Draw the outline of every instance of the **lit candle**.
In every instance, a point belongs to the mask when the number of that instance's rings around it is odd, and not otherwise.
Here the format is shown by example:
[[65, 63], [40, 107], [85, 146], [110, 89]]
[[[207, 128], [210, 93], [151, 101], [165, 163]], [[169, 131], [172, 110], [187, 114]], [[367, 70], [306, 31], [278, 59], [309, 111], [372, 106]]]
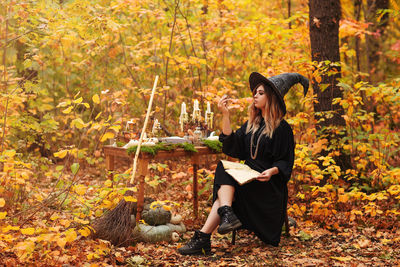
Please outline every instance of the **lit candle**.
[[186, 114], [186, 104], [183, 102], [181, 106], [181, 115]]
[[211, 112], [210, 103], [211, 102], [207, 102], [207, 109], [206, 111], [207, 113]]
[[183, 102], [181, 106], [181, 114], [179, 118], [180, 128], [182, 132], [184, 127], [184, 122], [186, 122], [187, 113], [186, 110], [186, 104]]
[[194, 100], [193, 112], [192, 117], [192, 119], [195, 123], [196, 122], [200, 120], [200, 115], [201, 117], [200, 113], [199, 104], [198, 100]]

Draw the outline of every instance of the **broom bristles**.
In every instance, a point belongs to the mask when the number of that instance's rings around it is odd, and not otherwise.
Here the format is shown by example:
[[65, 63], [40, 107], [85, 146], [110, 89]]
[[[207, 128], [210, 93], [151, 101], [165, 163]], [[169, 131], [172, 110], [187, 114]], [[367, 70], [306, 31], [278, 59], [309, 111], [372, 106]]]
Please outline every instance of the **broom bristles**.
[[93, 224], [93, 227], [95, 231], [92, 235], [93, 238], [97, 238], [106, 240], [110, 241], [113, 245], [118, 246], [127, 246], [132, 244], [134, 240], [132, 234], [134, 225], [131, 219], [131, 216], [134, 205], [134, 202], [128, 202], [122, 199], [116, 207], [112, 210], [96, 220]]

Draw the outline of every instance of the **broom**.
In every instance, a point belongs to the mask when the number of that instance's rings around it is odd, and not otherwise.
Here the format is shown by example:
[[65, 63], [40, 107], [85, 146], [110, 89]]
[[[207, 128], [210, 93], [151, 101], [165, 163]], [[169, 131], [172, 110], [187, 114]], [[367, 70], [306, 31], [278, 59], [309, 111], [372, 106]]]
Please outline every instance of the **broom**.
[[[95, 232], [91, 234], [93, 238], [98, 238], [110, 241], [114, 246], [123, 246], [130, 245], [133, 241], [132, 233], [134, 226], [131, 219], [131, 215], [136, 203], [137, 202], [127, 201], [123, 198], [114, 209], [94, 221], [93, 226]], [[136, 172], [137, 166], [137, 162], [143, 139], [146, 129], [158, 80], [159, 76], [157, 75], [155, 79], [143, 127], [133, 162], [132, 175], [128, 187], [132, 187]], [[132, 190], [128, 190], [125, 194], [125, 196], [132, 196], [134, 192]]]

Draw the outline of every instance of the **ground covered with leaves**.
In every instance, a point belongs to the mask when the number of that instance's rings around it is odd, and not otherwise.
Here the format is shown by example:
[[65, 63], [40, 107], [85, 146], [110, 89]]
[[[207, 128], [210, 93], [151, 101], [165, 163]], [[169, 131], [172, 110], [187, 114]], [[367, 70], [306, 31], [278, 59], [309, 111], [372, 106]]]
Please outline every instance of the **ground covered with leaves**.
[[[107, 210], [103, 207], [112, 199], [106, 197], [102, 200], [101, 209], [94, 208], [94, 212], [88, 214], [73, 212], [74, 207], [81, 211], [83, 205], [90, 205], [91, 201], [96, 198], [95, 188], [108, 183], [109, 179], [104, 171], [104, 165], [100, 164], [101, 168], [88, 168], [80, 171], [85, 174], [71, 191], [70, 202], [63, 206], [58, 206], [60, 202], [55, 201], [53, 206], [40, 206], [34, 211], [24, 213], [29, 217], [19, 217], [20, 221], [7, 217], [2, 220], [2, 228], [0, 244], [0, 257], [6, 266], [51, 264], [69, 266], [108, 266], [113, 265], [138, 266], [142, 265], [163, 266], [208, 266], [289, 265], [323, 265], [386, 266], [398, 264], [400, 257], [400, 231], [398, 227], [384, 229], [379, 222], [387, 220], [383, 216], [375, 218], [375, 224], [364, 224], [356, 222], [340, 225], [337, 229], [328, 227], [323, 223], [289, 212], [297, 222], [297, 226], [290, 229], [291, 236], [287, 237], [283, 234], [279, 248], [266, 245], [251, 233], [244, 230], [238, 232], [235, 245], [231, 245], [231, 234], [225, 235], [214, 234], [212, 238], [212, 254], [208, 256], [182, 256], [176, 250], [191, 238], [194, 229], [200, 228], [205, 219], [210, 208], [210, 193], [213, 175], [214, 159], [204, 159], [205, 163], [210, 164], [211, 169], [199, 169], [200, 204], [198, 220], [194, 219], [192, 211], [192, 191], [190, 163], [188, 161], [156, 163], [150, 165], [150, 174], [147, 180], [146, 195], [158, 200], [168, 200], [174, 203], [172, 211], [183, 215], [188, 232], [180, 236], [179, 242], [161, 242], [154, 244], [140, 242], [127, 247], [114, 247], [106, 240], [91, 240], [86, 229], [90, 228], [90, 222], [99, 210]], [[42, 193], [51, 190], [51, 180], [44, 178], [40, 183]], [[130, 166], [122, 162], [117, 166], [122, 173]], [[290, 191], [294, 193], [294, 182], [289, 183]], [[339, 218], [343, 214], [339, 212], [335, 215]], [[114, 202], [118, 203], [121, 197], [117, 197]], [[115, 173], [114, 178], [119, 176]]]

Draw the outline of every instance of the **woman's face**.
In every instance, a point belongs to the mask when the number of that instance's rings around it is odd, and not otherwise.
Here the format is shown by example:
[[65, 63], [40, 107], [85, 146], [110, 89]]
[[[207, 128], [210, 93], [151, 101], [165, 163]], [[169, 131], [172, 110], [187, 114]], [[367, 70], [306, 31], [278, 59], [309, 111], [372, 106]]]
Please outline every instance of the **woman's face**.
[[263, 85], [259, 85], [253, 92], [253, 96], [254, 106], [259, 109], [264, 110], [267, 100], [267, 96]]

